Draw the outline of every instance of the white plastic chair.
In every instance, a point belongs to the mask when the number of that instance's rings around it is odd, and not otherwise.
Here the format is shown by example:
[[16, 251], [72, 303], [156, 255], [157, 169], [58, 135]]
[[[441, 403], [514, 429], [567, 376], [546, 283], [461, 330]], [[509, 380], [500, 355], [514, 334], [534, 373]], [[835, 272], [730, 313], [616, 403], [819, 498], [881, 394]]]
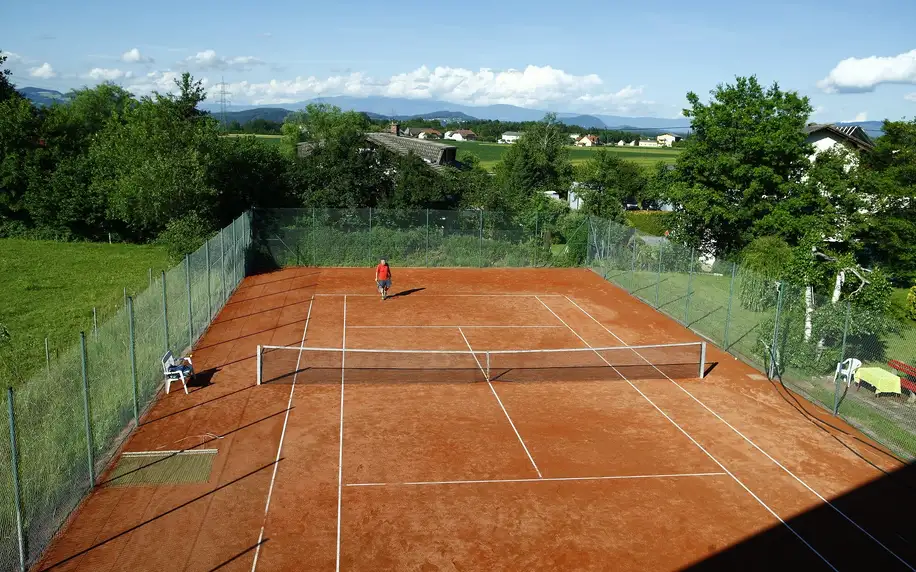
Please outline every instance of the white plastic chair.
[[[165, 387], [167, 395], [170, 391], [171, 382], [180, 380], [184, 387], [184, 392], [188, 395], [187, 383], [187, 379], [194, 376], [192, 359], [189, 357], [184, 357], [176, 360], [170, 350], [164, 354], [161, 361], [165, 378]], [[186, 378], [184, 364], [190, 365], [190, 373]]]
[[845, 381], [848, 387], [850, 386], [854, 378], [855, 372], [862, 366], [862, 362], [855, 358], [849, 358], [837, 364], [834, 380], [834, 384], [838, 378]]

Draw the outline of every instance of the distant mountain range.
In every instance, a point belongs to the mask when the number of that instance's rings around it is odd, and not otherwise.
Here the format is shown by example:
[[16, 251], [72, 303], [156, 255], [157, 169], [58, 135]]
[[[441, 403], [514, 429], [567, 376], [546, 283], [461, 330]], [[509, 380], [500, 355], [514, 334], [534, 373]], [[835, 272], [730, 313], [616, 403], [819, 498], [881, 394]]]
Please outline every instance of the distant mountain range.
[[[287, 104], [257, 105], [231, 105], [226, 108], [226, 118], [227, 122], [236, 121], [243, 124], [258, 118], [281, 122], [290, 112], [302, 109], [310, 103], [325, 103], [337, 106], [346, 111], [361, 111], [376, 120], [392, 119], [400, 121], [419, 118], [430, 120], [471, 121], [479, 119], [515, 122], [542, 120], [546, 111], [501, 104], [485, 106], [467, 106], [436, 100], [420, 100], [403, 98], [334, 96]], [[609, 115], [584, 115], [557, 112], [558, 119], [568, 125], [574, 125], [587, 129], [618, 129], [628, 131], [652, 130], [666, 130], [678, 133], [688, 132], [690, 125], [688, 118], [629, 117]], [[23, 87], [18, 91], [40, 107], [69, 101], [68, 95], [53, 90], [31, 87]], [[840, 125], [860, 125], [873, 139], [883, 134], [881, 121], [836, 123]], [[218, 117], [221, 108], [218, 103], [204, 103], [200, 107]]]

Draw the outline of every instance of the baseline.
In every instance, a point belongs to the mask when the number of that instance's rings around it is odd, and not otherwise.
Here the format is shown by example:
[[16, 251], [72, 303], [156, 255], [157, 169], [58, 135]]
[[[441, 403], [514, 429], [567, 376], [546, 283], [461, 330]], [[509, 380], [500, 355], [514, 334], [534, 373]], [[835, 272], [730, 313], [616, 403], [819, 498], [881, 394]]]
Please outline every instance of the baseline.
[[375, 487], [398, 486], [418, 486], [441, 485], [472, 484], [515, 483], [571, 482], [578, 481], [622, 480], [701, 477], [727, 476], [726, 472], [704, 472], [698, 473], [648, 474], [644, 475], [618, 475], [583, 477], [547, 477], [512, 479], [457, 480], [443, 481], [422, 481], [387, 483], [346, 483], [346, 487]]

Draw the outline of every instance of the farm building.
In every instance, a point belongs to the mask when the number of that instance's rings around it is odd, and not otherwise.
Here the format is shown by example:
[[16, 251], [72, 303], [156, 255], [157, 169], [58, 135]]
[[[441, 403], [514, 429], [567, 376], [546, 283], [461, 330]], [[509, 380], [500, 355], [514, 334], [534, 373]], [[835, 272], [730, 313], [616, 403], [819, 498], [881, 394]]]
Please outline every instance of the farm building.
[[454, 131], [447, 131], [444, 138], [457, 141], [475, 141], [477, 138], [476, 134], [470, 130], [458, 130]]
[[638, 141], [638, 147], [659, 147], [660, 145], [657, 140], [647, 139], [642, 139]]
[[514, 143], [523, 135], [519, 132], [507, 131], [509, 132], [505, 132], [501, 135], [500, 142], [509, 143]]
[[813, 160], [819, 153], [835, 147], [840, 144], [851, 150], [864, 151], [869, 151], [873, 149], [874, 145], [871, 139], [860, 126], [840, 126], [828, 124], [815, 124], [811, 123], [802, 130], [807, 135], [806, 142], [814, 146], [814, 152], [809, 159]]
[[670, 133], [664, 133], [666, 134], [659, 135], [656, 139], [660, 146], [664, 146], [671, 147], [674, 143], [682, 140], [684, 138], [682, 136]]
[[587, 135], [576, 141], [575, 145], [579, 147], [590, 147], [599, 145], [599, 138], [594, 135]]

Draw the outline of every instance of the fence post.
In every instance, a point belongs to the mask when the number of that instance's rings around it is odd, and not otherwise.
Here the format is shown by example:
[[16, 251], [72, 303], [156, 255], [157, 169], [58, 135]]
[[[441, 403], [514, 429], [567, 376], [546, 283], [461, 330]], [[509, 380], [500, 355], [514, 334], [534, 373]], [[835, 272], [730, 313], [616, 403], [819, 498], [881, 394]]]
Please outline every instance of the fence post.
[[690, 303], [692, 280], [693, 276], [694, 262], [694, 258], [695, 250], [696, 249], [692, 248], [689, 269], [688, 274], [687, 293], [686, 291], [685, 317], [684, 324], [689, 327], [689, 315]]
[[193, 329], [192, 300], [191, 289], [190, 272], [189, 255], [185, 255], [186, 284], [187, 294], [187, 307], [189, 315], [188, 320], [189, 347], [193, 347], [194, 338]]
[[238, 283], [238, 240], [236, 228], [236, 223], [235, 219], [232, 223], [232, 248], [233, 280], [233, 287]]
[[89, 396], [89, 389], [87, 363], [87, 355], [85, 337], [84, 332], [80, 332], [81, 358], [81, 364], [83, 387], [83, 393], [85, 424], [87, 443], [88, 463], [89, 473], [90, 489], [94, 486], [95, 480], [94, 455], [93, 448], [94, 450], [91, 427], [91, 418]]
[[429, 207], [426, 210], [426, 245], [425, 249], [426, 267], [429, 267]]
[[93, 307], [92, 311], [93, 315], [93, 334], [97, 341], [98, 337], [98, 330], [97, 315], [97, 311], [96, 307]]
[[152, 272], [152, 268], [150, 268], [148, 269], [149, 277], [149, 288], [152, 288], [153, 281]]
[[374, 261], [372, 247], [373, 242], [372, 237], [372, 209], [370, 206], [368, 209], [369, 217], [368, 221], [369, 231], [369, 260], [370, 265]]
[[49, 341], [48, 337], [45, 337], [44, 341], [46, 361], [46, 370], [49, 382], [51, 378], [51, 361], [49, 345]]
[[135, 425], [139, 424], [138, 386], [136, 363], [135, 342], [135, 325], [133, 305], [133, 297], [128, 297], [127, 305], [129, 324], [129, 348], [133, 395], [133, 408], [135, 420]]
[[317, 257], [315, 240], [316, 230], [316, 219], [315, 212], [316, 208], [312, 206], [312, 216], [311, 239], [311, 258], [312, 266], [317, 266]]
[[784, 293], [784, 282], [778, 282], [777, 285], [778, 293], [772, 344], [770, 350], [770, 359], [769, 378], [772, 379], [776, 376], [778, 369], [777, 361], [778, 355], [778, 345], [779, 323]]
[[736, 274], [737, 263], [733, 262], [728, 300], [724, 334], [724, 344], [723, 349], [728, 351], [729, 345], [729, 331], [733, 297], [733, 293]]
[[170, 348], [168, 317], [167, 306], [166, 277], [165, 271], [161, 271], [162, 291], [162, 306], [163, 314], [164, 334], [165, 352], [169, 352]]
[[482, 250], [483, 240], [482, 236], [483, 218], [483, 208], [479, 212], [479, 242], [478, 263], [478, 267], [483, 267], [482, 260]]
[[540, 242], [539, 227], [539, 210], [537, 210], [535, 214], [536, 215], [535, 220], [534, 247], [534, 266], [537, 267], [539, 258], [538, 254], [541, 246]]
[[636, 235], [634, 233], [633, 238], [633, 249], [631, 265], [630, 280], [630, 290], [631, 292], [635, 291], [635, 266], [637, 254], [638, 243], [636, 239]]
[[[850, 324], [851, 310], [851, 304], [849, 300], [847, 300], [845, 322], [839, 363], [842, 363], [845, 359], [845, 353], [847, 341], [847, 336]], [[835, 397], [833, 410], [833, 414], [837, 416], [839, 404], [839, 387], [841, 386], [839, 376], [836, 377], [835, 384]]]
[[664, 243], [659, 244], [658, 257], [659, 258], [658, 265], [658, 271], [655, 292], [655, 307], [659, 309], [659, 293], [661, 276], [662, 268], [662, 255], [664, 247]]
[[225, 227], [220, 232], [221, 262], [221, 289], [222, 303], [225, 304], [228, 296], [228, 292], [226, 284], [225, 252]]
[[210, 249], [209, 245], [210, 241], [209, 239], [205, 242], [206, 265], [207, 297], [208, 307], [208, 323], [213, 317], [212, 297], [211, 290], [211, 272], [210, 268], [211, 264]]
[[21, 572], [27, 572], [26, 566], [24, 524], [19, 477], [19, 469], [17, 443], [13, 402], [14, 396], [12, 387], [9, 387], [7, 392], [8, 404], [9, 434], [11, 450], [11, 467], [16, 515], [17, 534], [20, 568]]
[[707, 344], [704, 340], [701, 344], [700, 369], [699, 375], [700, 379], [705, 379], [705, 366], [707, 351]]

